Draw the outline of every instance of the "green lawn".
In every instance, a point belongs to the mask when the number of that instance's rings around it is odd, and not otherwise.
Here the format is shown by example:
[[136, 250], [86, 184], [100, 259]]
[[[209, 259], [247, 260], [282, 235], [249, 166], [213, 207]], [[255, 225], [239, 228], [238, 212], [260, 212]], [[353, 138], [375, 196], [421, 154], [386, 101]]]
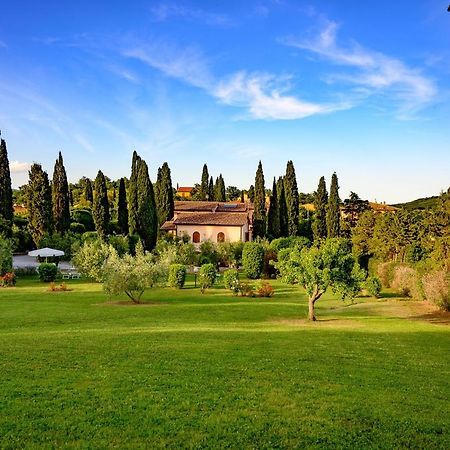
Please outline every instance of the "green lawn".
[[126, 297], [108, 299], [97, 284], [70, 280], [71, 292], [48, 293], [46, 286], [35, 281], [22, 280], [16, 288], [0, 290], [0, 448], [112, 448], [353, 448], [450, 448], [450, 329], [440, 318], [418, 317], [425, 313], [424, 306], [393, 298], [359, 299], [354, 306], [328, 296], [317, 302], [319, 322], [311, 325], [304, 320], [307, 308], [304, 295], [296, 288], [274, 283], [277, 292], [272, 299], [245, 299], [232, 297], [224, 289], [213, 289], [202, 296], [191, 282], [181, 291], [158, 289], [146, 292], [144, 299], [148, 304], [138, 306], [119, 304]]

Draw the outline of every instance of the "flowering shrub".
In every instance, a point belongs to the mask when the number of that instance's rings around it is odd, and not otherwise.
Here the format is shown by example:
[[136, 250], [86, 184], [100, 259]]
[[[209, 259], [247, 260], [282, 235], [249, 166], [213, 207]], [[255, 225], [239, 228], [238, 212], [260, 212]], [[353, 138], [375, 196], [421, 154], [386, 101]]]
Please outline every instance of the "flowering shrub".
[[7, 287], [11, 287], [15, 286], [16, 282], [16, 276], [14, 272], [8, 272], [4, 274], [6, 275], [0, 276], [0, 286]]
[[261, 297], [272, 297], [274, 294], [274, 290], [270, 283], [266, 281], [262, 280], [257, 280], [255, 288], [256, 296]]
[[394, 273], [393, 281], [391, 286], [402, 295], [416, 299], [422, 298], [419, 285], [419, 281], [418, 276], [416, 270], [406, 266], [399, 266], [395, 268]]
[[391, 284], [393, 280], [395, 265], [395, 263], [391, 262], [386, 262], [378, 264], [377, 269], [377, 274], [383, 286], [388, 288], [391, 287]]
[[231, 290], [235, 293], [239, 292], [238, 291], [239, 279], [238, 271], [235, 269], [230, 269], [225, 271], [223, 275], [224, 277], [224, 284], [225, 288]]
[[170, 287], [174, 287], [180, 289], [184, 287], [186, 276], [186, 266], [185, 266], [181, 264], [171, 264], [169, 268], [169, 270], [168, 283]]
[[433, 303], [441, 309], [448, 311], [450, 311], [450, 284], [449, 275], [443, 270], [439, 270], [426, 275], [423, 278], [423, 287], [425, 296], [427, 300]]
[[204, 293], [204, 291], [208, 288], [212, 287], [215, 281], [216, 277], [216, 270], [213, 264], [209, 263], [210, 264], [203, 264], [200, 269], [199, 274], [199, 280], [201, 288], [201, 292]]

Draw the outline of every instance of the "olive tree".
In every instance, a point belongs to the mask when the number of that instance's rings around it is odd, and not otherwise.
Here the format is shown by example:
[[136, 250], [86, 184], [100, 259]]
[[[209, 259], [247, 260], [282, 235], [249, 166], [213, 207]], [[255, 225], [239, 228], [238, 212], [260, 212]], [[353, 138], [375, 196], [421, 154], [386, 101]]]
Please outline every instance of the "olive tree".
[[308, 296], [309, 312], [308, 316], [309, 320], [315, 321], [315, 303], [330, 287], [335, 293], [339, 293], [344, 297], [353, 297], [359, 292], [361, 283], [365, 274], [358, 266], [353, 255], [348, 241], [340, 238], [327, 239], [320, 247], [303, 248], [297, 247], [279, 252], [279, 261], [276, 265], [280, 273], [282, 280], [290, 284], [299, 284], [304, 288]]

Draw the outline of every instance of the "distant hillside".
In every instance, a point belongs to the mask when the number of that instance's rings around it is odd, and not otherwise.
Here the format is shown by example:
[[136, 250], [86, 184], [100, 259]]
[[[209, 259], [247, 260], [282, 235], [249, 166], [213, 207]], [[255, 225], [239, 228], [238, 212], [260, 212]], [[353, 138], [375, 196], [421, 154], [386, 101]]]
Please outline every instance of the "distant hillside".
[[401, 208], [408, 210], [424, 210], [431, 209], [437, 206], [438, 202], [439, 196], [431, 196], [433, 197], [422, 198], [414, 200], [409, 202], [392, 205], [396, 207]]

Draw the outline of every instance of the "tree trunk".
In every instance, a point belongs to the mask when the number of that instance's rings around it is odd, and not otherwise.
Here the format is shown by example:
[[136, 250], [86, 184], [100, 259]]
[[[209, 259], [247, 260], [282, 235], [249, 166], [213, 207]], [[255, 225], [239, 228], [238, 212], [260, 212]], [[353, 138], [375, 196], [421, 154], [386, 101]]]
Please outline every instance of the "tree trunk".
[[315, 299], [311, 298], [309, 298], [309, 308], [308, 319], [312, 321], [316, 321], [317, 320], [315, 316], [314, 306], [315, 304]]

